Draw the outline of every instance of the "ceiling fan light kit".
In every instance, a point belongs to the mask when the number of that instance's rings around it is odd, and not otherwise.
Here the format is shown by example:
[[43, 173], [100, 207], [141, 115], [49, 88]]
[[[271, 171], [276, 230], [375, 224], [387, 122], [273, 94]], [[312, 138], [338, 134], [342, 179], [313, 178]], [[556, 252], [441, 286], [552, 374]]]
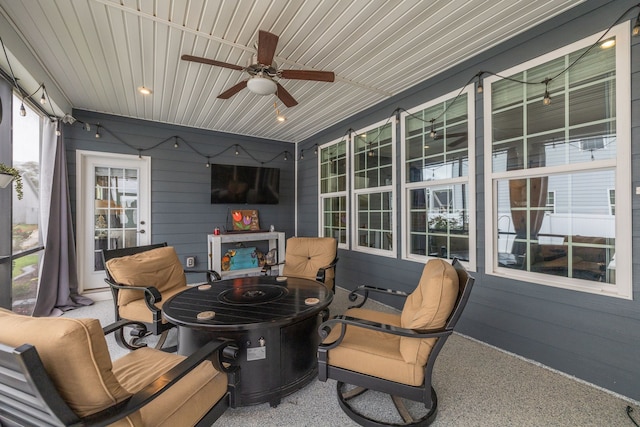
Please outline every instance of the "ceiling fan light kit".
[[333, 72], [313, 70], [278, 70], [274, 57], [279, 37], [266, 31], [259, 30], [259, 34], [256, 53], [251, 59], [247, 67], [227, 63], [215, 60], [185, 54], [180, 58], [183, 60], [246, 72], [251, 76], [249, 79], [243, 80], [218, 95], [218, 99], [228, 99], [246, 87], [253, 93], [264, 96], [274, 94], [288, 107], [293, 107], [299, 103], [287, 92], [281, 84], [273, 80], [273, 78], [332, 82], [336, 79]]
[[247, 88], [252, 92], [256, 94], [261, 96], [270, 95], [276, 93], [277, 89], [277, 85], [271, 78], [260, 75], [256, 75], [247, 81]]

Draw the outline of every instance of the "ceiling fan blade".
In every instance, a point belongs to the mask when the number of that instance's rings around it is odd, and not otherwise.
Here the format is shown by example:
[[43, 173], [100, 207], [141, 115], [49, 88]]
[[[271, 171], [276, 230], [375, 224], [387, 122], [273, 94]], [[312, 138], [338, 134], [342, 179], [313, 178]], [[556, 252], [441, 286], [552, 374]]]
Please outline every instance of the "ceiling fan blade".
[[279, 99], [283, 102], [285, 106], [289, 107], [293, 107], [299, 103], [278, 83], [277, 84], [277, 90], [276, 94]]
[[335, 82], [335, 74], [332, 72], [323, 71], [307, 70], [281, 70], [279, 75], [283, 78], [302, 80], [308, 80], [328, 82]]
[[201, 57], [194, 56], [185, 54], [180, 58], [183, 60], [211, 65], [228, 68], [235, 70], [242, 71], [245, 69], [243, 67], [236, 65]]
[[233, 86], [217, 96], [217, 98], [222, 99], [228, 99], [243, 89], [246, 88], [247, 84], [247, 80], [244, 80], [239, 83]]
[[258, 63], [268, 66], [272, 64], [279, 37], [276, 35], [263, 30], [259, 30], [258, 50], [257, 55], [257, 59]]

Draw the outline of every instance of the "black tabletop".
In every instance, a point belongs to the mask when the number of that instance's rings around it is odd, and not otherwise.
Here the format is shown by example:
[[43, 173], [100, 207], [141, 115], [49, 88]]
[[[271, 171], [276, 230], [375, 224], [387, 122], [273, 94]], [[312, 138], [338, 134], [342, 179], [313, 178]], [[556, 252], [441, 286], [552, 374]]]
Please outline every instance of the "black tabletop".
[[272, 325], [289, 322], [293, 319], [298, 319], [316, 314], [328, 306], [332, 300], [334, 294], [320, 282], [301, 278], [266, 276], [252, 276], [218, 281], [208, 285], [196, 286], [172, 297], [164, 303], [162, 308], [164, 317], [169, 321], [180, 326], [218, 331], [244, 330], [259, 326], [265, 322]]

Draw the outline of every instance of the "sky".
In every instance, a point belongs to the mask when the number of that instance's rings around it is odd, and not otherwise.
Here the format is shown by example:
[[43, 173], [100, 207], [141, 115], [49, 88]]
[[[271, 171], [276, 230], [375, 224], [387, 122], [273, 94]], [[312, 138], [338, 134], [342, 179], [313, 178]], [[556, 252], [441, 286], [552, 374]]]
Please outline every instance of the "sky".
[[20, 98], [14, 96], [13, 101], [13, 133], [14, 137], [13, 144], [13, 165], [29, 161], [39, 162], [39, 158], [40, 152], [39, 148], [40, 122], [40, 116], [25, 103], [25, 107], [27, 114], [24, 118], [19, 114], [21, 103]]

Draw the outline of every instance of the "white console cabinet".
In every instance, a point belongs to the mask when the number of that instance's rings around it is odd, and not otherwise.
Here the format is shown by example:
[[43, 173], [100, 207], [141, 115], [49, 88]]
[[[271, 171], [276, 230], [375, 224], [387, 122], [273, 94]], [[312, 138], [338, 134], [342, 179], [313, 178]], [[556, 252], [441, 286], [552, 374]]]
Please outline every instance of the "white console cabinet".
[[[221, 259], [226, 249], [223, 249], [223, 244], [228, 244], [235, 245], [242, 243], [246, 246], [252, 246], [248, 242], [255, 242], [268, 241], [269, 249], [277, 249], [277, 263], [283, 263], [285, 256], [285, 232], [263, 232], [259, 233], [236, 233], [216, 235], [208, 234], [208, 268], [219, 272], [223, 278], [247, 276], [260, 274], [262, 268], [251, 268], [227, 271], [222, 271], [221, 264]], [[283, 265], [278, 265], [277, 267], [273, 267], [271, 271], [276, 271], [281, 276]]]

